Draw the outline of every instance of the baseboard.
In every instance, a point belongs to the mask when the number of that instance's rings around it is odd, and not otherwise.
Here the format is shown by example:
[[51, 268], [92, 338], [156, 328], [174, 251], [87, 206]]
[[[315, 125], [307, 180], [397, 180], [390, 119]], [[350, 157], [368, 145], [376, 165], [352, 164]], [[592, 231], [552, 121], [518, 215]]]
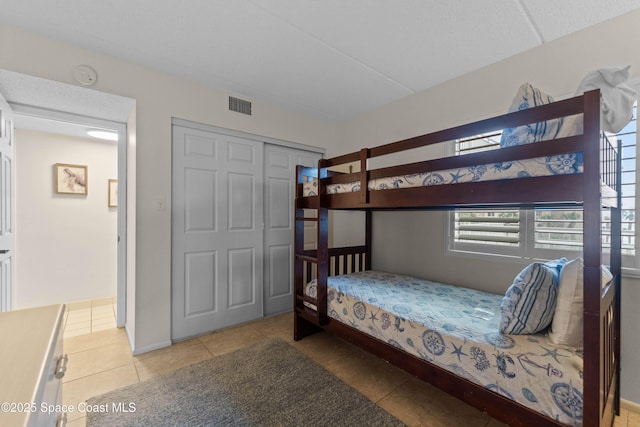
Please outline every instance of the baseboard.
[[133, 355], [134, 347], [135, 347], [134, 342], [132, 331], [130, 331], [128, 322], [127, 324], [126, 322], [124, 326], [125, 332], [129, 345], [130, 350], [132, 353]]
[[640, 413], [640, 404], [624, 399], [620, 399], [620, 405], [622, 409], [625, 409], [633, 412]]
[[167, 347], [172, 345], [172, 342], [170, 340], [166, 341], [157, 343], [151, 345], [138, 348], [133, 348], [132, 346], [132, 355], [136, 356], [145, 353], [162, 348]]
[[141, 347], [137, 347], [135, 343], [135, 328], [131, 329], [129, 323], [125, 322], [124, 328], [129, 344], [130, 350], [133, 356], [135, 356], [152, 351], [162, 348], [168, 347], [173, 344], [171, 340], [162, 341], [157, 343], [146, 346]]

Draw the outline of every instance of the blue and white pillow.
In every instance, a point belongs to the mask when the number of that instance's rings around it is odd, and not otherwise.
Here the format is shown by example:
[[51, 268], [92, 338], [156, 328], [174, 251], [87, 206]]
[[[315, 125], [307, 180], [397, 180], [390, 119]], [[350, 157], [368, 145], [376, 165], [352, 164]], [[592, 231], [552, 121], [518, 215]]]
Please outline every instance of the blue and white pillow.
[[529, 265], [520, 272], [506, 292], [501, 303], [501, 315], [500, 332], [507, 334], [531, 334], [543, 331], [551, 324], [556, 306], [558, 287], [558, 275], [555, 268], [551, 268], [543, 263], [536, 262]]
[[[557, 137], [559, 131], [562, 125], [563, 118], [558, 118], [541, 122], [529, 124], [513, 128], [504, 129], [501, 138], [500, 147], [506, 147], [519, 145], [552, 139]], [[507, 112], [513, 112], [553, 102], [553, 98], [528, 83], [524, 83], [520, 87]]]
[[564, 266], [568, 261], [567, 257], [562, 257], [557, 259], [551, 260], [544, 262], [544, 266], [551, 270], [554, 275], [554, 279], [557, 284], [561, 283], [560, 282], [560, 275], [562, 270]]

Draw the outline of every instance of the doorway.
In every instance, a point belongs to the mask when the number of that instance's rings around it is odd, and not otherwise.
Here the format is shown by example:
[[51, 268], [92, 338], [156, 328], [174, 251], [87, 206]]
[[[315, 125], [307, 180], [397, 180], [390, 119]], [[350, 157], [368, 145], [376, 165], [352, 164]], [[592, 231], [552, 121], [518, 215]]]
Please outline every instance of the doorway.
[[[23, 128], [23, 120], [39, 122], [39, 130], [59, 132], [61, 128], [66, 128], [70, 133], [72, 128], [81, 129], [84, 133], [88, 127], [113, 130], [118, 134], [117, 151], [117, 170], [115, 179], [120, 183], [117, 198], [117, 207], [112, 207], [117, 217], [117, 235], [112, 236], [117, 245], [117, 283], [116, 288], [117, 310], [117, 326], [125, 326], [126, 320], [127, 268], [127, 247], [129, 242], [127, 238], [127, 190], [128, 173], [135, 172], [127, 169], [127, 123], [135, 108], [134, 100], [79, 87], [19, 74], [0, 69], [0, 91], [5, 95], [17, 116], [16, 124], [18, 129]], [[105, 198], [104, 202], [105, 208], [109, 202]], [[108, 184], [104, 182], [105, 190]], [[95, 186], [102, 185], [96, 182]], [[18, 276], [16, 283], [20, 281]]]
[[[69, 314], [79, 317], [72, 334], [78, 335], [116, 326], [114, 310], [117, 287], [117, 239], [118, 233], [117, 208], [116, 190], [117, 180], [117, 141], [98, 139], [87, 134], [87, 130], [97, 130], [95, 126], [56, 122], [15, 113], [14, 127], [15, 153], [15, 247], [13, 309], [20, 309], [62, 303], [66, 304]], [[90, 312], [88, 305], [104, 306], [109, 301], [110, 318]], [[92, 321], [99, 317], [105, 320], [99, 324]], [[117, 131], [103, 135], [118, 136]], [[105, 127], [99, 129], [103, 132], [112, 131]], [[86, 319], [77, 312], [87, 313]], [[61, 123], [68, 129], [60, 130]]]

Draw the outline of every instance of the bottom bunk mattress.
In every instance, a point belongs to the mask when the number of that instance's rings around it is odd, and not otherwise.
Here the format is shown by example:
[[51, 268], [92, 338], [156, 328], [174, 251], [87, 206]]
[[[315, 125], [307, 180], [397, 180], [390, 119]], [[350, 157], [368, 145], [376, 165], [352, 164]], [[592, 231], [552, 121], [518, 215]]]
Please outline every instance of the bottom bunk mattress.
[[[429, 281], [408, 276], [376, 271], [366, 271], [345, 275], [329, 277], [327, 310], [330, 317], [458, 375], [560, 422], [570, 425], [581, 425], [583, 408], [582, 354], [577, 350], [556, 346], [544, 334], [526, 335], [504, 335], [499, 332], [501, 295]], [[305, 286], [305, 295], [316, 298], [316, 280]], [[313, 305], [305, 303], [314, 310]]]

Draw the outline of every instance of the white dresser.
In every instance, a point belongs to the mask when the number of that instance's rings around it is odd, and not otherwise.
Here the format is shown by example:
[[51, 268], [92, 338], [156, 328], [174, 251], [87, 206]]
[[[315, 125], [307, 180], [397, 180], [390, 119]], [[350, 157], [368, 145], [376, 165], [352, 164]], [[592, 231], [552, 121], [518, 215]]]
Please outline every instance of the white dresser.
[[66, 371], [68, 356], [63, 353], [63, 339], [64, 305], [53, 305], [37, 308], [0, 313], [0, 360], [3, 370], [0, 376], [0, 426], [52, 426], [63, 426], [66, 422], [66, 415], [62, 413], [62, 379]]

